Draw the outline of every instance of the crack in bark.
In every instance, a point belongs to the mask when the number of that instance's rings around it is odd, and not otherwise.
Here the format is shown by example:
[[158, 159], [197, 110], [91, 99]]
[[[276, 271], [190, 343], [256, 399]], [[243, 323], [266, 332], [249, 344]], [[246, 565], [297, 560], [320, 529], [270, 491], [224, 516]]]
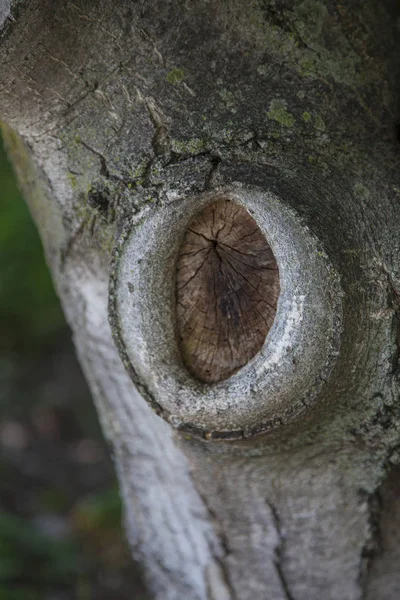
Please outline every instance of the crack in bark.
[[107, 179], [111, 178], [110, 177], [110, 173], [108, 168], [106, 159], [103, 154], [93, 148], [88, 144], [79, 138], [77, 141], [84, 147], [98, 157], [100, 161], [100, 174], [106, 178]]
[[275, 558], [274, 563], [278, 577], [280, 581], [283, 591], [287, 600], [295, 600], [289, 589], [288, 583], [285, 576], [283, 568], [283, 543], [284, 539], [282, 533], [280, 517], [278, 512], [276, 506], [266, 499], [265, 501], [270, 510], [273, 517], [273, 523], [277, 533], [279, 539], [279, 543], [275, 550]]
[[143, 103], [149, 115], [149, 117], [155, 131], [151, 144], [153, 148], [154, 156], [159, 156], [168, 155], [171, 151], [171, 146], [168, 127], [166, 124], [166, 118], [156, 104], [153, 98], [149, 97], [143, 97], [139, 89], [136, 87], [136, 93], [139, 101]]
[[[212, 552], [213, 557], [220, 568], [220, 572], [223, 577], [223, 584], [230, 595], [229, 600], [241, 600], [238, 599], [230, 581], [228, 570], [224, 561], [231, 553], [228, 542], [216, 513], [210, 505], [205, 495], [198, 490], [199, 495], [206, 509], [210, 516], [210, 520], [213, 524], [216, 535], [219, 541], [222, 552], [220, 556], [216, 552]], [[212, 591], [209, 587], [209, 582], [207, 582], [209, 600], [220, 600], [212, 595]]]
[[214, 188], [221, 160], [220, 156], [212, 156], [210, 160], [211, 166], [210, 170], [205, 179], [204, 190], [209, 190]]
[[391, 291], [391, 299], [389, 296], [389, 305], [394, 311], [394, 325], [396, 332], [396, 349], [393, 356], [392, 362], [393, 366], [391, 373], [391, 375], [400, 376], [400, 291], [396, 287], [393, 281], [391, 274], [386, 270], [386, 272]]
[[[361, 600], [367, 600], [368, 592], [368, 581], [374, 560], [378, 557], [381, 551], [380, 521], [382, 510], [382, 502], [378, 491], [367, 495], [366, 500], [368, 511], [368, 520], [369, 534], [361, 551], [360, 557], [359, 576], [359, 584], [361, 592]], [[367, 494], [363, 490], [359, 490], [361, 495]]]

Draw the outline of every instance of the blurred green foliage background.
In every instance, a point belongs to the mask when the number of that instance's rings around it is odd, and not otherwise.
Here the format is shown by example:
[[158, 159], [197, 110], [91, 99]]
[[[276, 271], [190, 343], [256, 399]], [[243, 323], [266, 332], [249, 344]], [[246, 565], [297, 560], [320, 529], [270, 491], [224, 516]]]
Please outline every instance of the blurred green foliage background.
[[11, 167], [8, 162], [0, 138], [0, 196], [1, 202], [0, 227], [0, 343], [3, 350], [31, 351], [35, 345], [42, 345], [59, 332], [64, 325], [64, 319], [50, 279], [49, 273], [43, 259], [41, 244], [36, 230], [30, 218], [28, 210], [19, 193]]
[[44, 260], [40, 241], [26, 205], [18, 192], [14, 176], [0, 141], [0, 478], [0, 600], [140, 600], [146, 597], [137, 572], [131, 561], [121, 528], [121, 507], [111, 462], [87, 388], [74, 354], [70, 333], [67, 327]]

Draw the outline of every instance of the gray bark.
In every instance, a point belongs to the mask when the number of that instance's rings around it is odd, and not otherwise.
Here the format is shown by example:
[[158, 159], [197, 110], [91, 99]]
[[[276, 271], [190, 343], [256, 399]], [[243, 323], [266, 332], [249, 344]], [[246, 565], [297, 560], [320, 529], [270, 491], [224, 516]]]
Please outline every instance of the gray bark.
[[[358, 2], [252, 0], [248, 2], [88, 0], [22, 0], [9, 3], [0, 0], [0, 114], [8, 150], [43, 240], [46, 254], [114, 458], [124, 502], [126, 529], [134, 557], [142, 563], [150, 591], [155, 599], [232, 600], [396, 599], [400, 595], [397, 547], [400, 519], [395, 505], [398, 472], [391, 467], [399, 462], [400, 200], [399, 144], [396, 126], [399, 121], [399, 6], [394, 0]], [[158, 264], [171, 268], [174, 242], [161, 225], [172, 222], [178, 233], [194, 207], [216, 194], [229, 194], [256, 205], [257, 218], [276, 227], [275, 245], [286, 277], [285, 297], [298, 299], [306, 288], [303, 326], [289, 328], [287, 304], [281, 304], [282, 331], [288, 331], [288, 353], [277, 365], [271, 404], [262, 381], [249, 393], [250, 370], [237, 374], [237, 396], [227, 387], [195, 394], [176, 357], [169, 358], [176, 385], [184, 390], [181, 406], [161, 378], [168, 337], [154, 344], [155, 332], [172, 329], [169, 305], [164, 303], [172, 273], [164, 273], [160, 295], [134, 287], [135, 307], [150, 299], [149, 329], [139, 330], [133, 313], [132, 330], [123, 307], [128, 304], [127, 246], [143, 256], [144, 267], [135, 266], [135, 274], [157, 273]], [[154, 224], [154, 235], [136, 237], [146, 223]], [[268, 217], [273, 198], [283, 217]], [[146, 354], [141, 349], [151, 338], [153, 350]], [[212, 397], [221, 409], [213, 412]]]

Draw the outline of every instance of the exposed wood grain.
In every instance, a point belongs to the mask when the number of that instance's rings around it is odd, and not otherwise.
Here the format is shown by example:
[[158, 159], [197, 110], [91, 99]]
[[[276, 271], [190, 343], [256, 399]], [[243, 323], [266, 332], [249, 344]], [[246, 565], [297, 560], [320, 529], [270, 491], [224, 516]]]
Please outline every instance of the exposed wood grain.
[[214, 383], [228, 378], [257, 354], [262, 347], [274, 320], [280, 288], [278, 268], [272, 251], [265, 237], [255, 221], [244, 207], [228, 199], [222, 199], [207, 206], [188, 226], [180, 251], [177, 266], [177, 320], [181, 351], [184, 362], [190, 372], [201, 381]]

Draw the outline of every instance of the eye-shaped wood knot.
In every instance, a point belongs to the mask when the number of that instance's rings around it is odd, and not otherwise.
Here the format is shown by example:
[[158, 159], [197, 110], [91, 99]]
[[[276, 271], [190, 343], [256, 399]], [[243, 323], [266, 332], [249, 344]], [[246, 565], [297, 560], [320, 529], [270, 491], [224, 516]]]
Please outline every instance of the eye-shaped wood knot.
[[261, 349], [274, 320], [280, 288], [278, 267], [272, 251], [261, 229], [244, 207], [228, 199], [221, 199], [209, 205], [193, 219], [186, 231], [178, 256], [176, 286], [177, 325], [180, 348], [184, 364], [194, 377], [203, 382], [214, 383], [227, 379], [250, 361]]

